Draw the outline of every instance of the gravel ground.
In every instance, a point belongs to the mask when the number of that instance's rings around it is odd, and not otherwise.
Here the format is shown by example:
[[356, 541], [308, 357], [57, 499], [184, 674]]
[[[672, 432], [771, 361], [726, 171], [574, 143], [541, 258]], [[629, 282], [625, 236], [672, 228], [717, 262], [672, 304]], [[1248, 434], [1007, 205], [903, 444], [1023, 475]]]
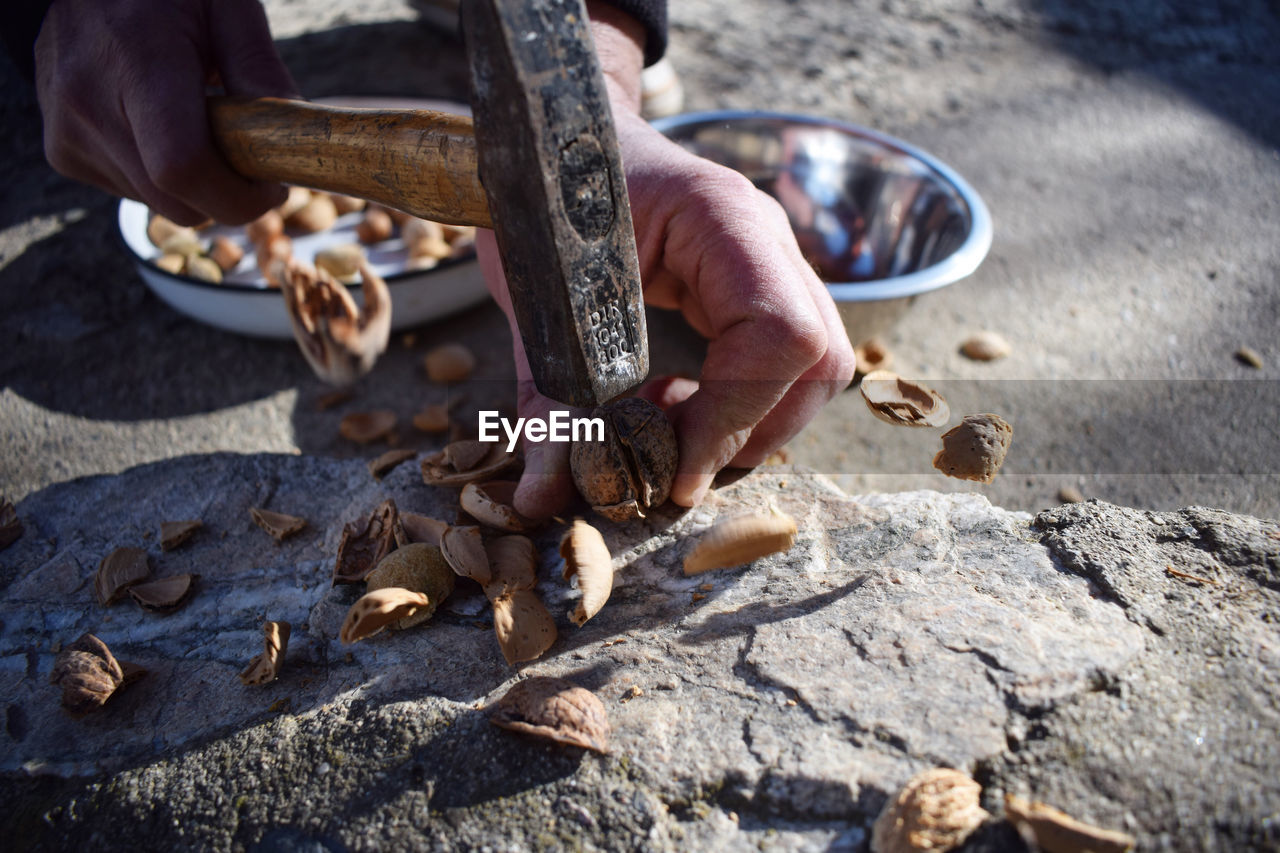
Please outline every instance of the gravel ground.
[[[921, 299], [886, 339], [899, 371], [934, 382], [958, 412], [996, 411], [1015, 423], [1014, 445], [1002, 477], [987, 488], [945, 479], [929, 467], [937, 435], [892, 429], [870, 418], [856, 392], [845, 393], [791, 444], [795, 459], [832, 475], [851, 492], [980, 489], [999, 505], [1032, 511], [1056, 503], [1060, 487], [1143, 509], [1207, 504], [1267, 517], [1280, 517], [1279, 387], [1280, 153], [1280, 15], [1274, 2], [1066, 2], [1021, 0], [842, 3], [687, 0], [673, 5], [671, 58], [682, 77], [689, 109], [733, 107], [791, 110], [853, 121], [902, 137], [947, 161], [979, 189], [995, 218], [995, 243], [985, 264], [965, 282]], [[357, 454], [334, 436], [337, 412], [317, 413], [311, 403], [322, 390], [290, 345], [244, 339], [194, 324], [158, 302], [138, 280], [115, 240], [113, 200], [54, 175], [42, 162], [37, 108], [27, 88], [6, 65], [0, 72], [0, 179], [8, 189], [0, 206], [0, 491], [14, 500], [73, 476], [118, 471], [152, 459], [217, 450]], [[307, 94], [370, 93], [457, 96], [462, 90], [457, 42], [413, 5], [389, 0], [319, 4], [273, 0], [266, 4], [284, 54]], [[406, 417], [431, 397], [417, 363], [426, 345], [454, 337], [471, 343], [481, 355], [480, 383], [468, 405], [511, 399], [510, 372], [502, 319], [487, 305], [422, 329], [395, 347], [364, 387], [357, 406], [390, 405]], [[667, 317], [654, 317], [653, 348], [661, 370], [695, 365], [699, 344]], [[956, 352], [960, 341], [979, 329], [996, 329], [1014, 345], [1011, 357], [990, 364], [967, 361]], [[1243, 345], [1261, 354], [1262, 368], [1249, 367], [1232, 355]]]

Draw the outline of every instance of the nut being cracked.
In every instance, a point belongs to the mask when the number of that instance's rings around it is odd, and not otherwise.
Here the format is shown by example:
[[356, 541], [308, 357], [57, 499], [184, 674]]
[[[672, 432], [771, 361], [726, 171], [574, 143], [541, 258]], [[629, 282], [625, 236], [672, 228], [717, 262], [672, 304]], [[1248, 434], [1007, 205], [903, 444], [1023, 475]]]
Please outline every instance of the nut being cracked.
[[575, 485], [596, 512], [613, 521], [623, 521], [644, 516], [646, 511], [663, 503], [669, 496], [678, 465], [678, 447], [673, 427], [661, 409], [649, 401], [634, 397], [618, 400], [595, 409], [590, 416], [605, 421], [604, 441], [574, 441], [571, 451], [571, 469]]
[[391, 299], [386, 284], [363, 259], [359, 264], [362, 285], [363, 305], [358, 307], [346, 287], [335, 280], [331, 274], [291, 258], [273, 263], [269, 279], [279, 282], [295, 338], [307, 361], [320, 378], [334, 385], [350, 384], [370, 370], [387, 345], [391, 326]]
[[918, 774], [910, 779], [901, 791], [887, 803], [872, 828], [871, 853], [913, 853], [917, 851], [948, 851], [958, 846], [990, 816], [979, 804], [981, 786], [965, 774], [955, 770], [936, 768]]

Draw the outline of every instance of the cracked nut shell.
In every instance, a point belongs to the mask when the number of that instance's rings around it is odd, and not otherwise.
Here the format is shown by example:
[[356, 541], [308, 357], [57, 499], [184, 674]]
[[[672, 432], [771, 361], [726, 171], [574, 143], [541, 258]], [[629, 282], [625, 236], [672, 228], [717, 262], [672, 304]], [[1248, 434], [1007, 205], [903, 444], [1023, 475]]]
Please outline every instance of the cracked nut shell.
[[604, 425], [604, 441], [574, 441], [571, 451], [571, 469], [575, 485], [594, 510], [610, 520], [621, 521], [644, 516], [646, 511], [663, 503], [669, 496], [678, 464], [678, 447], [674, 431], [664, 412], [658, 406], [644, 399], [632, 397], [618, 400], [594, 410], [590, 417], [603, 419]]
[[439, 605], [454, 591], [455, 575], [438, 548], [427, 544], [413, 543], [400, 547], [383, 558], [366, 578], [366, 587], [369, 592], [390, 587], [397, 587], [424, 594], [428, 597], [430, 603], [394, 623], [394, 628], [403, 630], [424, 622], [432, 616]]
[[498, 727], [521, 732], [558, 743], [591, 749], [603, 753], [607, 751], [610, 726], [605, 708], [595, 694], [564, 679], [545, 676], [534, 676], [514, 684], [489, 710], [489, 721]]

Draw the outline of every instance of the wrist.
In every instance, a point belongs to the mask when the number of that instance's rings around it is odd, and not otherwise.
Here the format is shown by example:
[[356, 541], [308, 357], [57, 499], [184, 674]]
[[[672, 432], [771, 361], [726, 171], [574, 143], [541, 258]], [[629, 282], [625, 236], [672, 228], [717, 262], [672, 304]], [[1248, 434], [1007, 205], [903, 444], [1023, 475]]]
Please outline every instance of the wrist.
[[616, 109], [621, 106], [636, 114], [641, 110], [641, 73], [644, 67], [645, 29], [639, 21], [602, 0], [589, 0], [586, 4], [590, 18], [592, 36], [612, 103]]

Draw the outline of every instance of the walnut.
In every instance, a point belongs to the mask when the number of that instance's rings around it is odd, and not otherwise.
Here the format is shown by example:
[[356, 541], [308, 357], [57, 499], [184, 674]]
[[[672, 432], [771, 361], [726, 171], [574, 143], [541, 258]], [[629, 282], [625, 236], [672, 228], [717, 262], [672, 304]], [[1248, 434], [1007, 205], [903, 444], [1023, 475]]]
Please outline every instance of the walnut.
[[603, 441], [578, 440], [573, 443], [570, 456], [572, 476], [579, 491], [598, 513], [611, 520], [621, 521], [644, 516], [646, 511], [663, 503], [669, 496], [678, 464], [678, 446], [673, 428], [661, 409], [647, 400], [633, 397], [618, 400], [595, 409], [590, 417], [603, 419], [605, 425]]
[[920, 773], [910, 779], [897, 796], [888, 802], [873, 825], [871, 844], [872, 853], [912, 853], [916, 851], [951, 851], [990, 816], [979, 805], [981, 786], [962, 772], [950, 769], [938, 768]]
[[943, 450], [937, 453], [933, 460], [933, 467], [952, 477], [991, 484], [1002, 465], [1011, 442], [1012, 426], [995, 414], [966, 415], [960, 424], [942, 435]]
[[489, 710], [489, 721], [499, 727], [521, 732], [558, 743], [590, 749], [603, 753], [607, 752], [610, 727], [604, 706], [594, 694], [563, 679], [544, 676], [535, 676], [516, 683]]

